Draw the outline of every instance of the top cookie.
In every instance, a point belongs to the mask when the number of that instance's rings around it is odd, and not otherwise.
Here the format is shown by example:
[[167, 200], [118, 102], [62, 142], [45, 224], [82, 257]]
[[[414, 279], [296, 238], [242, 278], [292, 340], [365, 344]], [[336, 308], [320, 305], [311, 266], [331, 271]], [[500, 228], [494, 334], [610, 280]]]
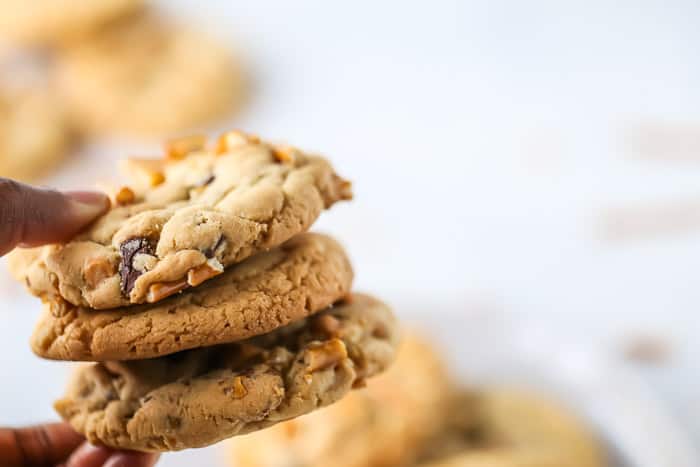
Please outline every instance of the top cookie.
[[216, 150], [206, 150], [204, 137], [193, 137], [170, 142], [165, 160], [131, 160], [125, 165], [137, 183], [134, 189], [123, 188], [114, 195], [115, 207], [69, 243], [15, 251], [10, 256], [9, 267], [14, 276], [25, 283], [32, 293], [46, 299], [58, 296], [75, 305], [101, 309], [146, 302], [153, 303], [188, 287], [197, 285], [222, 272], [224, 267], [237, 263], [255, 253], [269, 249], [308, 229], [323, 210], [340, 200], [351, 198], [350, 184], [338, 176], [324, 158], [304, 154], [296, 149], [273, 146], [238, 132], [228, 132], [220, 138]]
[[0, 35], [9, 40], [16, 43], [34, 45], [48, 45], [66, 40], [70, 38], [97, 28], [117, 17], [133, 11], [142, 6], [144, 0], [46, 0], [38, 1], [16, 0], [3, 0], [2, 5], [2, 14], [0, 14]]

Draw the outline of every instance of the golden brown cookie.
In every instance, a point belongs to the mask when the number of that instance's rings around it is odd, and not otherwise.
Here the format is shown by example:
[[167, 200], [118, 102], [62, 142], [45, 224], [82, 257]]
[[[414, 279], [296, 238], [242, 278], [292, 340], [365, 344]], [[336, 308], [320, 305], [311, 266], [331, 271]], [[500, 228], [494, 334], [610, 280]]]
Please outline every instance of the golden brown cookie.
[[77, 125], [88, 132], [165, 136], [201, 125], [229, 114], [240, 106], [244, 92], [243, 78], [239, 65], [229, 49], [203, 34], [183, 25], [179, 25], [149, 13], [128, 17], [114, 23], [89, 39], [62, 49], [55, 59], [54, 77], [56, 86], [71, 111]]
[[188, 351], [157, 359], [127, 362], [108, 362], [84, 366], [78, 370], [64, 398], [55, 403], [56, 411], [90, 441], [117, 448], [147, 451], [165, 451], [204, 446], [232, 436], [248, 433], [294, 418], [338, 401], [360, 382], [384, 370], [393, 360], [398, 338], [395, 320], [389, 309], [374, 298], [357, 294], [351, 303], [337, 306], [320, 314], [244, 342]]
[[[429, 467], [602, 467], [608, 465], [602, 447], [588, 428], [565, 408], [540, 396], [519, 391], [499, 389], [487, 389], [474, 394], [466, 393], [454, 400], [462, 404], [467, 400], [471, 406], [468, 410], [475, 416], [475, 423], [464, 424], [463, 420], [457, 424], [449, 423], [443, 436], [449, 439], [447, 443], [438, 437], [435, 442], [440, 447], [431, 446], [429, 458], [418, 465]], [[459, 412], [463, 406], [453, 408], [452, 413]], [[460, 435], [462, 446], [458, 447]]]
[[99, 28], [114, 19], [136, 10], [143, 5], [143, 0], [3, 0], [0, 4], [0, 37], [13, 43], [24, 45], [50, 45], [67, 41]]
[[37, 355], [51, 359], [96, 361], [142, 359], [165, 355], [183, 350], [232, 342], [268, 332], [326, 308], [349, 293], [353, 276], [352, 269], [345, 253], [338, 243], [328, 237], [316, 234], [301, 234], [276, 249], [256, 255], [229, 269], [225, 273], [201, 286], [158, 303], [99, 311], [57, 302], [47, 302], [31, 339], [32, 348]]
[[323, 209], [351, 196], [349, 183], [336, 175], [330, 164], [324, 158], [304, 154], [298, 150], [270, 145], [238, 132], [231, 132], [224, 135], [215, 149], [206, 149], [204, 137], [185, 138], [169, 143], [165, 160], [131, 160], [127, 168], [135, 183], [133, 188], [124, 187], [113, 195], [114, 208], [99, 219], [85, 232], [66, 244], [14, 251], [9, 262], [12, 274], [27, 286], [30, 292], [47, 300], [62, 299], [72, 304], [99, 309], [149, 302], [154, 303], [186, 288], [196, 286], [222, 273], [224, 269], [258, 252], [269, 250], [309, 228]]
[[240, 467], [282, 467], [302, 465], [306, 467], [395, 467], [408, 465], [415, 459], [423, 445], [441, 429], [446, 413], [450, 384], [446, 369], [441, 358], [430, 344], [415, 334], [404, 333], [394, 365], [384, 374], [367, 382], [366, 388], [352, 393], [338, 403], [328, 408], [245, 437], [231, 440], [227, 447], [233, 465]]
[[52, 97], [42, 91], [18, 90], [0, 90], [0, 176], [25, 181], [34, 180], [45, 174], [53, 168], [65, 157], [74, 141], [66, 116]]

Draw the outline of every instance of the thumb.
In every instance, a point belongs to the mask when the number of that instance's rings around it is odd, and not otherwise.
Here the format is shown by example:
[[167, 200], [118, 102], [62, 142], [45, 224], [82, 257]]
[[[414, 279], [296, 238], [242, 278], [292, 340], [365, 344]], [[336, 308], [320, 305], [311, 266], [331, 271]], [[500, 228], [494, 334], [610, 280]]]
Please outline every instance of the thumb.
[[0, 178], [0, 256], [18, 246], [32, 246], [69, 240], [109, 207], [109, 201], [105, 194], [94, 192], [70, 192], [62, 193], [57, 191], [37, 188], [4, 178]]

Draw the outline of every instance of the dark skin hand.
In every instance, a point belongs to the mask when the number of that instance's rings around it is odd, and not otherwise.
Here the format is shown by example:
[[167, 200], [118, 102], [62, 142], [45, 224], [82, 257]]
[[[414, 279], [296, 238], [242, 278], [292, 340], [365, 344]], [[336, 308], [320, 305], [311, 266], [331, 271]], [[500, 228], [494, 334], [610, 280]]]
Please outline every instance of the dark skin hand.
[[[98, 216], [108, 209], [109, 201], [103, 194], [90, 192], [75, 192], [63, 193], [33, 187], [0, 177], [0, 257], [16, 247], [32, 246], [67, 241], [88, 225]], [[88, 443], [66, 423], [52, 423], [23, 428], [0, 428], [0, 466], [5, 467], [153, 467], [159, 455], [127, 451], [120, 451], [100, 446], [94, 446]]]

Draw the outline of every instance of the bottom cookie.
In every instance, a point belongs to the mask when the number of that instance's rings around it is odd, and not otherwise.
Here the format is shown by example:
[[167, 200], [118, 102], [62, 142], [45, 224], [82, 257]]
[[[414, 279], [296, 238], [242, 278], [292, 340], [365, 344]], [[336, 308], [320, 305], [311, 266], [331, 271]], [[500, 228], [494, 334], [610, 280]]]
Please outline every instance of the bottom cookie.
[[167, 451], [206, 446], [226, 438], [255, 431], [302, 415], [339, 400], [354, 387], [362, 385], [365, 379], [381, 372], [393, 362], [398, 336], [395, 319], [387, 306], [370, 296], [354, 294], [350, 303], [345, 303], [267, 334], [237, 343], [186, 351], [155, 359], [123, 362], [105, 362], [80, 366], [70, 383], [65, 397], [55, 403], [56, 411], [91, 442], [122, 449], [145, 451]]
[[285, 467], [294, 466], [317, 467], [387, 467], [404, 466], [414, 462], [420, 449], [441, 430], [446, 414], [451, 387], [447, 370], [441, 357], [431, 345], [413, 333], [403, 333], [396, 360], [388, 371], [368, 382], [367, 388], [355, 391], [333, 406], [251, 435], [230, 440], [226, 447], [233, 467]]

